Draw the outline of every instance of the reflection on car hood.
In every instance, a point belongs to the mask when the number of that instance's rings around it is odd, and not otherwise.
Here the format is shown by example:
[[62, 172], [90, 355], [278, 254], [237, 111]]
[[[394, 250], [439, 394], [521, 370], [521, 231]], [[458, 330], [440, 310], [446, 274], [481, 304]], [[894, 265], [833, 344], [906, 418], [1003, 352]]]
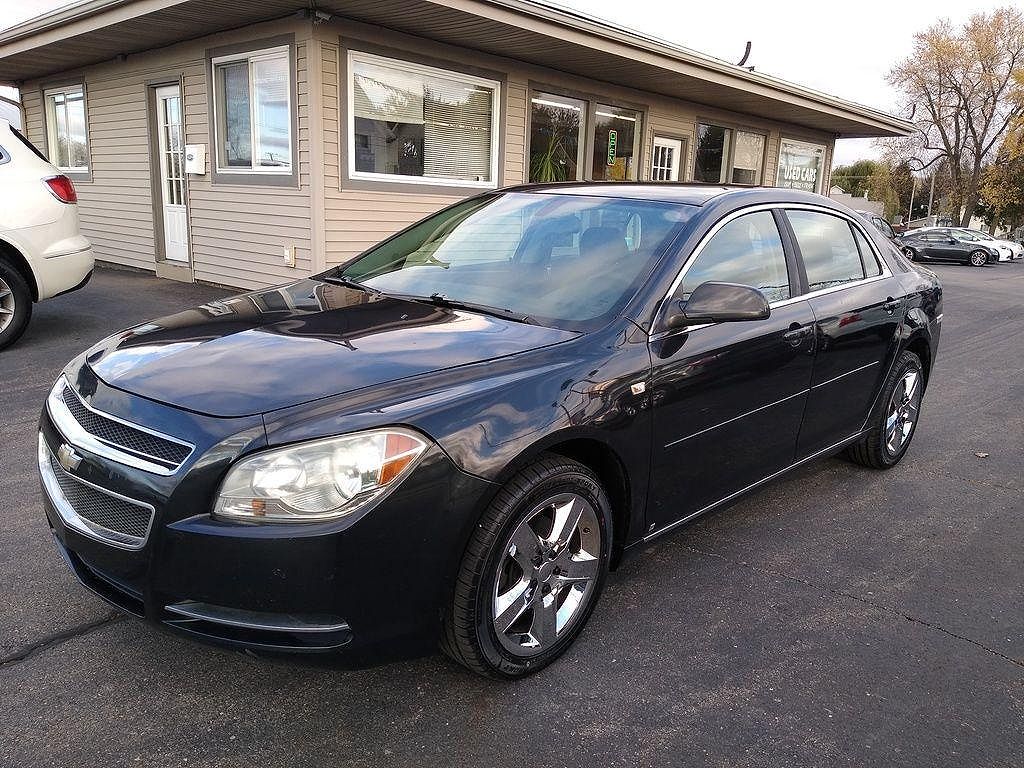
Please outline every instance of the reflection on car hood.
[[261, 413], [432, 371], [489, 360], [557, 343], [577, 336], [573, 332], [513, 322], [504, 319], [373, 294], [307, 278], [281, 288], [255, 292], [207, 304], [140, 325], [105, 339], [86, 354], [87, 362], [104, 382], [120, 389], [195, 412], [226, 417]]

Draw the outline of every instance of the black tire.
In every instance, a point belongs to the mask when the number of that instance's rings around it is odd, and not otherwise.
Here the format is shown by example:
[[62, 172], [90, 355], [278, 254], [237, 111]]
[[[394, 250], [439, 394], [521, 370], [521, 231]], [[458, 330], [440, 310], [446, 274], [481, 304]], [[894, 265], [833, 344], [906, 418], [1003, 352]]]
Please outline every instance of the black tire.
[[[868, 467], [882, 470], [891, 468], [900, 462], [905, 454], [913, 438], [920, 415], [920, 409], [924, 386], [924, 371], [920, 360], [917, 355], [909, 351], [903, 351], [886, 379], [874, 411], [868, 422], [868, 431], [856, 442], [847, 448], [846, 454], [853, 462]], [[890, 414], [890, 409], [897, 387], [902, 387], [905, 377], [912, 371], [917, 373], [916, 413], [909, 432], [903, 439], [897, 450], [892, 450], [886, 438], [886, 423]]]
[[903, 253], [906, 258], [911, 261], [916, 261], [918, 257], [917, 252], [915, 249], [909, 246], [903, 247]]
[[970, 253], [969, 260], [970, 264], [975, 267], [985, 267], [988, 263], [989, 255], [985, 251], [977, 250]]
[[[455, 585], [454, 595], [445, 619], [441, 647], [446, 655], [477, 674], [502, 679], [516, 679], [538, 671], [559, 657], [573, 642], [585, 625], [599, 598], [607, 575], [613, 532], [611, 506], [599, 479], [587, 466], [561, 456], [544, 453], [539, 460], [520, 471], [500, 491], [480, 519], [465, 551]], [[600, 550], [592, 589], [582, 601], [571, 622], [549, 647], [530, 657], [517, 656], [506, 650], [496, 632], [492, 615], [499, 572], [510, 553], [510, 539], [546, 500], [567, 493], [578, 495], [593, 508], [600, 531]], [[589, 536], [590, 528], [582, 528]]]
[[28, 286], [20, 272], [7, 262], [0, 259], [0, 328], [0, 350], [14, 344], [24, 333], [32, 314], [32, 297]]

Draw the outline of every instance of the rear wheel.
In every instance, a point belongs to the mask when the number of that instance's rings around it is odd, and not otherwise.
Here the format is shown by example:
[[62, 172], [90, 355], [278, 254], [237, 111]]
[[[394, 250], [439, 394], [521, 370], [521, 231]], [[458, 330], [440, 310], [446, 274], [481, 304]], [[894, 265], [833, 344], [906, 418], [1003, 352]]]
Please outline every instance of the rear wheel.
[[32, 300], [30, 291], [22, 275], [7, 262], [0, 261], [0, 349], [9, 346], [19, 339], [26, 328], [32, 313]]
[[442, 648], [447, 655], [477, 673], [500, 678], [518, 678], [539, 670], [560, 656], [573, 642], [586, 623], [601, 592], [607, 574], [612, 533], [612, 510], [599, 480], [589, 468], [564, 457], [549, 455], [520, 472], [501, 490], [480, 521], [467, 547], [457, 580], [454, 597], [446, 620]]
[[895, 465], [903, 458], [916, 430], [924, 387], [924, 374], [921, 362], [917, 355], [909, 351], [904, 351], [887, 378], [874, 413], [869, 421], [869, 429], [859, 440], [847, 449], [847, 454], [854, 462], [877, 469], [887, 469]]
[[977, 250], [972, 252], [971, 253], [969, 258], [971, 266], [980, 267], [985, 266], [988, 262], [988, 255], [985, 251]]

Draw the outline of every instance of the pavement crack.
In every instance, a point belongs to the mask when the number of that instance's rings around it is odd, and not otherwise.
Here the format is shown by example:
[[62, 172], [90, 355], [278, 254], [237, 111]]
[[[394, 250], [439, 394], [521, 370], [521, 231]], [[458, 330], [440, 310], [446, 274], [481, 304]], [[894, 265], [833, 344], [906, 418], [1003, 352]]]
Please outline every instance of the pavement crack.
[[968, 643], [1000, 659], [1024, 669], [1024, 660], [1014, 658], [969, 637], [959, 634], [940, 625], [907, 613], [894, 606], [874, 601], [865, 597], [838, 589], [817, 584], [808, 580], [789, 574], [758, 567], [744, 561], [739, 561], [721, 554], [700, 549], [686, 544], [685, 549], [693, 553], [721, 560], [756, 573], [790, 581], [821, 592], [857, 601], [877, 610], [942, 633], [959, 641]]
[[116, 613], [110, 613], [93, 621], [81, 624], [66, 630], [45, 636], [8, 655], [0, 657], [0, 669], [25, 661], [37, 653], [61, 644], [69, 640], [83, 636], [102, 627], [124, 618]]

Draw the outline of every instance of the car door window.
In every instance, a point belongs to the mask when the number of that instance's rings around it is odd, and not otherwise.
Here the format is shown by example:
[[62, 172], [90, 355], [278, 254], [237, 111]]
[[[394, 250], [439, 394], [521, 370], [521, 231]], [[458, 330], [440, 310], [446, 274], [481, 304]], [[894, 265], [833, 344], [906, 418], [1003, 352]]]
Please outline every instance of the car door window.
[[697, 286], [708, 281], [737, 283], [759, 289], [770, 303], [790, 298], [789, 278], [784, 249], [777, 225], [771, 211], [760, 211], [741, 216], [725, 224], [705, 245], [687, 271], [676, 295], [685, 301]]
[[810, 291], [816, 291], [864, 279], [865, 273], [860, 254], [850, 226], [846, 219], [817, 211], [789, 210], [787, 214], [804, 262]]
[[858, 248], [860, 252], [864, 273], [868, 276], [878, 276], [882, 271], [874, 252], [863, 233], [856, 227], [851, 225]]

